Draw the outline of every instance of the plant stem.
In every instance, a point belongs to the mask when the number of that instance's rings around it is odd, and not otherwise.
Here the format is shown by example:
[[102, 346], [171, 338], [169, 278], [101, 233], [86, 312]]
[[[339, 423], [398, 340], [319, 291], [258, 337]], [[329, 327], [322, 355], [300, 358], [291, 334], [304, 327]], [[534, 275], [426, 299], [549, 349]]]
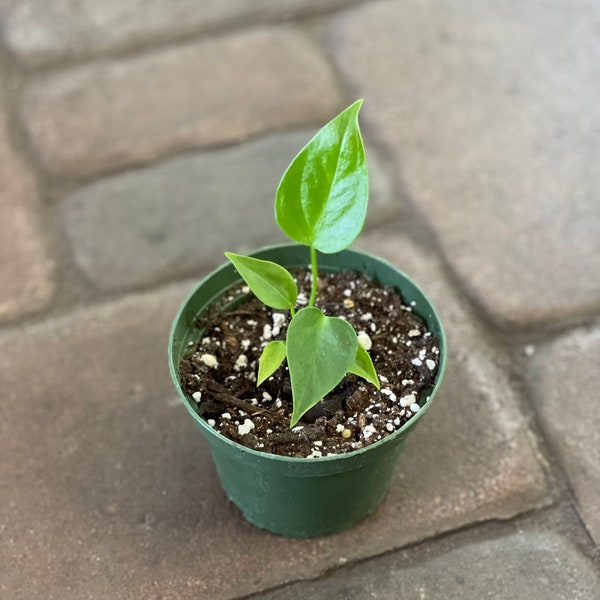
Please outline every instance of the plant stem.
[[317, 252], [315, 247], [311, 245], [310, 249], [311, 257], [311, 271], [312, 277], [311, 292], [308, 306], [312, 307], [315, 305], [318, 283], [317, 256]]
[[295, 316], [296, 312], [294, 307], [291, 307], [290, 310], [291, 318], [293, 318]]

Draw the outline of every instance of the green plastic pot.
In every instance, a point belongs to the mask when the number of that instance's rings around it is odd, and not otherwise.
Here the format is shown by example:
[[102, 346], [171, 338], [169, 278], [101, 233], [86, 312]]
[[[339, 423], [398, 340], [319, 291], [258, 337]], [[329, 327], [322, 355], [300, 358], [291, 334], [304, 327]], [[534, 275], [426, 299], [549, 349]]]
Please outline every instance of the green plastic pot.
[[[440, 363], [434, 387], [422, 393], [421, 410], [399, 430], [370, 446], [345, 454], [311, 459], [280, 456], [251, 450], [224, 437], [206, 423], [197, 412], [195, 401], [182, 391], [178, 376], [180, 359], [201, 334], [194, 325], [195, 319], [241, 278], [230, 263], [224, 264], [204, 278], [181, 306], [172, 326], [169, 344], [169, 361], [171, 375], [178, 392], [194, 421], [208, 441], [223, 488], [231, 501], [239, 507], [247, 520], [261, 528], [290, 537], [313, 537], [333, 534], [345, 530], [374, 511], [388, 490], [397, 460], [405, 439], [421, 419], [433, 400], [443, 376], [446, 359], [446, 342], [441, 322], [431, 302], [410, 278], [386, 261], [362, 252], [346, 250], [336, 254], [319, 254], [319, 269], [328, 272], [347, 270], [362, 272], [379, 281], [400, 291], [406, 302], [414, 302], [414, 311], [423, 318], [429, 329], [439, 339]], [[251, 256], [273, 261], [288, 268], [307, 267], [310, 263], [309, 248], [289, 244], [263, 248]]]

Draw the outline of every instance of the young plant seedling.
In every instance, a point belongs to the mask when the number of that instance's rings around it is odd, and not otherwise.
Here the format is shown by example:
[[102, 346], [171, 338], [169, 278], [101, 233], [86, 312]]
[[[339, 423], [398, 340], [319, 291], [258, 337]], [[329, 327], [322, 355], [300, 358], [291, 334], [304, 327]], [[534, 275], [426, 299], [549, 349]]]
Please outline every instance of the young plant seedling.
[[380, 384], [370, 356], [360, 343], [352, 325], [341, 318], [327, 316], [315, 306], [318, 277], [317, 251], [328, 254], [338, 252], [350, 246], [363, 228], [368, 200], [368, 176], [363, 144], [358, 121], [358, 113], [362, 104], [359, 99], [322, 128], [295, 157], [283, 176], [276, 193], [275, 210], [277, 223], [291, 239], [310, 248], [311, 264], [311, 291], [308, 305], [296, 311], [298, 292], [295, 280], [286, 269], [275, 263], [232, 253], [225, 253], [257, 298], [271, 308], [290, 311], [291, 318], [285, 341], [271, 341], [266, 345], [260, 358], [257, 382], [258, 386], [274, 373], [287, 357], [292, 390], [293, 408], [290, 426], [294, 427], [302, 416], [337, 386], [347, 373], [358, 375], [379, 388]]

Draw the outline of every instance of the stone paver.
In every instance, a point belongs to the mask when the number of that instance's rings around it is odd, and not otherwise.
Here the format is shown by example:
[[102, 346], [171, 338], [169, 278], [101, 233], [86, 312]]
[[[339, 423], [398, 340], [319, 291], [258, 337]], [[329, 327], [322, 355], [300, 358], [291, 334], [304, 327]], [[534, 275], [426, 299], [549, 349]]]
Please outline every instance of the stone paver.
[[[76, 261], [89, 280], [102, 289], [127, 288], [171, 278], [222, 263], [224, 250], [246, 251], [287, 239], [276, 225], [273, 206], [275, 194], [279, 181], [288, 164], [313, 134], [314, 130], [304, 130], [293, 133], [273, 134], [254, 142], [211, 153], [177, 158], [159, 165], [104, 179], [80, 189], [62, 203], [61, 213]], [[369, 223], [379, 222], [399, 210], [401, 202], [392, 197], [389, 180], [375, 160], [370, 160], [370, 177], [371, 191]]]
[[[598, 551], [600, 547], [600, 414], [594, 391], [600, 386], [600, 321], [600, 269], [600, 214], [598, 202], [600, 144], [599, 7], [594, 2], [561, 0], [485, 3], [474, 0], [205, 0], [52, 0], [0, 0], [0, 325], [0, 598], [14, 600], [203, 600], [324, 598], [350, 600], [359, 598], [589, 600], [600, 598]], [[273, 219], [273, 195], [284, 168], [315, 129], [357, 97], [365, 97], [361, 118], [369, 155], [371, 199], [367, 230], [356, 245], [398, 264], [422, 286], [440, 310], [450, 349], [446, 380], [433, 406], [406, 444], [388, 495], [376, 513], [346, 533], [317, 540], [288, 540], [249, 525], [222, 493], [208, 447], [177, 398], [168, 374], [166, 350], [170, 322], [195, 280], [222, 259], [223, 250], [246, 251], [284, 238]], [[505, 341], [471, 314], [475, 309], [496, 327], [535, 333], [524, 352], [507, 353]]]
[[[410, 508], [416, 525], [418, 514], [429, 522], [445, 515], [460, 519], [468, 514], [470, 518], [486, 519], [492, 515], [507, 518], [523, 510], [525, 506], [543, 502], [548, 490], [536, 442], [518, 408], [517, 396], [510, 384], [507, 361], [493, 348], [488, 345], [468, 313], [468, 307], [464, 306], [450, 288], [439, 264], [423, 249], [396, 235], [393, 225], [388, 231], [380, 230], [359, 237], [358, 246], [391, 262], [407, 273], [427, 294], [438, 310], [446, 332], [449, 351], [447, 372], [438, 403], [427, 416], [427, 425], [414, 433], [414, 437], [427, 437], [404, 466], [409, 469], [411, 485], [418, 485], [433, 504], [427, 508], [420, 507], [418, 502]], [[420, 514], [430, 509], [434, 514]], [[438, 496], [440, 490], [444, 490], [444, 496]]]
[[576, 498], [582, 518], [596, 543], [600, 546], [600, 442], [600, 404], [597, 399], [600, 386], [600, 329], [587, 330], [577, 330], [555, 340], [551, 345], [539, 349], [528, 372], [535, 407], [552, 446], [564, 468]]
[[80, 0], [75, 3], [71, 0], [56, 0], [41, 3], [35, 0], [0, 0], [2, 28], [1, 35], [5, 44], [20, 61], [29, 66], [37, 66], [68, 57], [87, 56], [94, 53], [132, 48], [139, 44], [154, 41], [161, 42], [235, 23], [281, 18], [318, 12], [347, 4], [347, 0], [238, 0], [170, 0], [167, 4], [161, 0]]
[[15, 319], [34, 312], [44, 307], [49, 301], [53, 293], [52, 268], [51, 262], [46, 253], [32, 208], [34, 192], [33, 182], [23, 166], [10, 147], [7, 119], [4, 113], [0, 112], [0, 321]]
[[596, 24], [600, 15], [597, 4], [564, 0], [506, 3], [454, 2], [450, 0], [372, 2], [333, 20], [330, 37], [336, 59], [353, 89], [365, 97], [364, 116], [396, 156], [404, 185], [421, 212], [434, 228], [447, 258], [472, 297], [503, 326], [532, 325], [596, 312], [600, 306], [600, 218], [597, 190], [600, 185], [600, 104], [600, 81], [597, 58], [600, 48]]
[[[226, 599], [266, 589], [301, 578], [318, 576], [344, 559], [362, 559], [482, 519], [507, 518], [547, 501], [548, 485], [529, 430], [517, 409], [505, 375], [489, 359], [490, 352], [474, 335], [435, 262], [378, 232], [364, 241], [370, 249], [386, 248], [400, 264], [411, 265], [427, 283], [434, 282], [432, 294], [448, 297], [443, 310], [452, 350], [447, 381], [437, 403], [408, 442], [391, 490], [378, 513], [347, 533], [319, 540], [289, 540], [263, 532], [246, 523], [226, 500], [218, 485], [209, 452], [176, 397], [167, 374], [166, 347], [169, 324], [188, 287], [178, 286], [75, 312], [62, 320], [39, 324], [23, 336], [18, 332], [0, 336], [0, 387], [5, 393], [0, 408], [0, 455], [4, 456], [0, 478], [3, 501], [0, 505], [0, 563], [10, 566], [0, 572], [0, 590], [2, 597], [35, 599], [105, 598], [118, 592], [119, 598], [161, 597]], [[457, 344], [457, 335], [465, 343], [462, 351]]]
[[485, 597], [500, 600], [596, 600], [600, 595], [600, 580], [592, 565], [582, 557], [574, 546], [554, 533], [525, 532], [495, 539], [472, 543], [416, 563], [401, 555], [395, 554], [339, 571], [327, 578], [313, 582], [295, 584], [273, 592], [256, 596], [256, 600], [356, 600], [370, 598], [381, 600], [396, 600], [400, 598], [410, 598], [426, 600], [480, 600]]
[[308, 36], [292, 27], [261, 28], [139, 55], [129, 59], [97, 61], [35, 78], [24, 92], [20, 107], [22, 117], [32, 145], [45, 169], [60, 175], [88, 175], [133, 164], [149, 162], [168, 153], [202, 146], [238, 142], [253, 135], [273, 129], [324, 122], [335, 114], [342, 104], [333, 71], [324, 57]]

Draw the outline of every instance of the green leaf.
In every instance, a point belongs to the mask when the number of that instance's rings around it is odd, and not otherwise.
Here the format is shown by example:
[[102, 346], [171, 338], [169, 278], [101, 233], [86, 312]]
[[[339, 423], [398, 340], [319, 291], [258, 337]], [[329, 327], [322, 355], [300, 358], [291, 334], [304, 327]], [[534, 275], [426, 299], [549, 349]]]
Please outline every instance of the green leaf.
[[293, 317], [287, 331], [287, 357], [293, 397], [293, 411], [291, 421], [292, 428], [302, 416], [332, 390], [344, 377], [355, 356], [358, 343], [356, 334], [352, 326], [343, 319], [325, 316], [320, 310], [314, 307], [304, 307]]
[[380, 383], [374, 366], [371, 358], [366, 349], [359, 343], [357, 347], [356, 355], [348, 369], [349, 372], [363, 378], [374, 385], [378, 389], [380, 389]]
[[269, 342], [264, 348], [259, 361], [259, 365], [257, 381], [257, 386], [259, 385], [273, 374], [281, 365], [286, 356], [286, 342], [279, 340]]
[[298, 292], [296, 284], [292, 276], [286, 269], [275, 263], [232, 253], [226, 252], [226, 256], [233, 264], [239, 273], [255, 295], [266, 305], [276, 309], [293, 309], [296, 303]]
[[345, 110], [322, 128], [294, 159], [283, 176], [276, 194], [275, 211], [278, 224], [288, 236], [299, 243], [314, 247], [324, 253], [335, 253], [347, 247], [356, 239], [364, 224], [368, 199], [368, 175], [363, 144], [358, 123], [358, 113], [362, 104], [360, 99]]

